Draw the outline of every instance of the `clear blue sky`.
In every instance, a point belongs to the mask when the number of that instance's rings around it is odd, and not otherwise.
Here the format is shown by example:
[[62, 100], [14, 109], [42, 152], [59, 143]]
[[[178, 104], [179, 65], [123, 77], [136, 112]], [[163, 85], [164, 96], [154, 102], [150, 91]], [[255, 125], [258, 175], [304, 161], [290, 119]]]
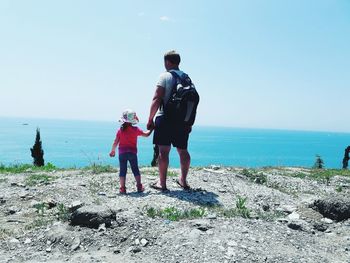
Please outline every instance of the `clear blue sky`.
[[0, 0], [0, 116], [42, 117], [47, 118], [104, 120], [116, 120], [124, 108], [134, 108], [138, 113], [142, 122], [146, 122], [156, 81], [163, 69], [163, 55], [166, 50], [175, 49], [182, 55], [181, 68], [191, 76], [201, 95], [197, 124], [242, 127], [339, 131], [350, 132], [349, 110], [350, 92], [350, 0], [343, 0], [243, 1], [151, 1], [104, 1], [68, 0], [52, 1]]

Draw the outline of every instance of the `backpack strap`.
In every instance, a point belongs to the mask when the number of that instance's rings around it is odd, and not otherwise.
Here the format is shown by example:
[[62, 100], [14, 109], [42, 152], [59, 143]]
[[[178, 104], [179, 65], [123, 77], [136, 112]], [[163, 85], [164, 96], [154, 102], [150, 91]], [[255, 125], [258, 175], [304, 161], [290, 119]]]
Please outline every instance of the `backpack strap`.
[[[176, 91], [177, 89], [178, 80], [180, 79], [181, 82], [181, 79], [179, 75], [173, 70], [169, 70], [171, 71], [167, 71], [173, 76], [175, 82], [173, 83], [171, 91], [169, 98], [170, 99]], [[160, 109], [164, 110], [165, 104], [164, 100], [162, 100], [160, 107]]]

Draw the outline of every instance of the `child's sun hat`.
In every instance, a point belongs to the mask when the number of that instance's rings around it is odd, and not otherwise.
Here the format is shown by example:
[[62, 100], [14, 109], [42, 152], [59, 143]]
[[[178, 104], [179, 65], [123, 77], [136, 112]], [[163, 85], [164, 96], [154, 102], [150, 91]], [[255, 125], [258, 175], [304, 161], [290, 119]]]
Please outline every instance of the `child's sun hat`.
[[139, 121], [138, 116], [137, 118], [136, 112], [130, 109], [126, 109], [122, 114], [122, 116], [119, 120], [119, 122], [124, 123], [129, 123], [133, 125], [137, 124]]

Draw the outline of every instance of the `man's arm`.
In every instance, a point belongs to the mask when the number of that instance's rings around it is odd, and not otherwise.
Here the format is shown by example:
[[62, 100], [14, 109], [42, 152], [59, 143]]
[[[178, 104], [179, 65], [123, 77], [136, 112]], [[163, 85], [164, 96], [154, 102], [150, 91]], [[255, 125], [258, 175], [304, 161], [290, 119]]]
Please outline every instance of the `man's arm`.
[[151, 130], [154, 128], [154, 124], [153, 119], [159, 108], [164, 97], [165, 93], [165, 88], [161, 86], [157, 86], [153, 99], [151, 104], [149, 117], [147, 125], [147, 129], [150, 130]]

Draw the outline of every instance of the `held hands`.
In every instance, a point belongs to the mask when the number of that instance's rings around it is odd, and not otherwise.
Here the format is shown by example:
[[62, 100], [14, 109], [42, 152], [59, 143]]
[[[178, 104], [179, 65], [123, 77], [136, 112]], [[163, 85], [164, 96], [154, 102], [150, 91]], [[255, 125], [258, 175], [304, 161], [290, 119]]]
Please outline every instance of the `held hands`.
[[115, 157], [115, 151], [111, 151], [109, 155], [111, 157]]
[[155, 127], [153, 119], [149, 119], [147, 125], [147, 130], [148, 130], [152, 131], [154, 128]]

